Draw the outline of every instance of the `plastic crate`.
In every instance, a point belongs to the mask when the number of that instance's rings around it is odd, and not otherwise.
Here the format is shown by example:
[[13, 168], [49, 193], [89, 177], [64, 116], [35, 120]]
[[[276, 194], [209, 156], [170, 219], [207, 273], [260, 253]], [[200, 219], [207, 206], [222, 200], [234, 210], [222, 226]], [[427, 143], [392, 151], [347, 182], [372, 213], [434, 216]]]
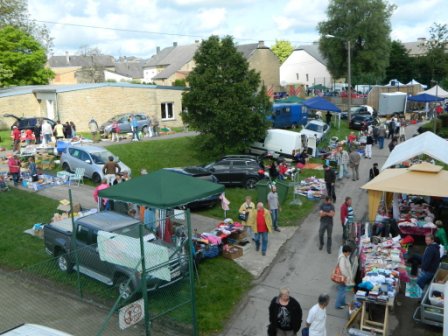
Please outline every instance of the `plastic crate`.
[[429, 299], [433, 291], [439, 291], [444, 293], [444, 289], [445, 285], [432, 283], [428, 289], [425, 293], [421, 305], [421, 318], [423, 322], [426, 320], [434, 321], [443, 323], [444, 317], [444, 308], [442, 307], [434, 306]]

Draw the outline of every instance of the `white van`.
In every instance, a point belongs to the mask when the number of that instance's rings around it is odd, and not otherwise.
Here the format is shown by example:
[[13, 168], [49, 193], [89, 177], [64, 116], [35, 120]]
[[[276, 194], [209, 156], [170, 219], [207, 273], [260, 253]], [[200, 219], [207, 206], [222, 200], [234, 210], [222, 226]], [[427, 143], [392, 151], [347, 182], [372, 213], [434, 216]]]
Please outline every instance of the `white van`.
[[58, 330], [40, 325], [32, 324], [23, 324], [4, 332], [0, 332], [0, 335], [9, 336], [72, 336], [72, 335]]
[[314, 156], [316, 155], [316, 140], [314, 137], [308, 138], [305, 134], [281, 129], [269, 129], [264, 140], [257, 141], [252, 144], [249, 149], [250, 153], [259, 155], [267, 153], [271, 154], [275, 158], [281, 157], [286, 158], [293, 158], [293, 152], [301, 152], [305, 147], [309, 155]]

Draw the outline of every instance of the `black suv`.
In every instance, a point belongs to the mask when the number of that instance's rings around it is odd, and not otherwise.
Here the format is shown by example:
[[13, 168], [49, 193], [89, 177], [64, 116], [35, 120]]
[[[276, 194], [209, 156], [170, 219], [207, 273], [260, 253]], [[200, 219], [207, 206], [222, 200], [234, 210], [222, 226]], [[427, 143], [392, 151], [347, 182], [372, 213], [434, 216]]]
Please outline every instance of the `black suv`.
[[40, 117], [19, 117], [12, 114], [4, 114], [3, 117], [7, 117], [16, 119], [16, 121], [10, 126], [12, 130], [13, 126], [17, 126], [19, 130], [34, 129], [34, 128], [39, 120], [40, 125], [42, 125], [43, 120], [46, 120], [52, 127], [53, 129], [56, 124], [56, 122], [48, 118]]
[[204, 167], [207, 170], [217, 178], [219, 183], [229, 186], [234, 186], [241, 185], [247, 188], [254, 188], [256, 183], [262, 178], [259, 174], [259, 170], [263, 168], [260, 161], [256, 156], [248, 155], [228, 155], [215, 162], [209, 164]]

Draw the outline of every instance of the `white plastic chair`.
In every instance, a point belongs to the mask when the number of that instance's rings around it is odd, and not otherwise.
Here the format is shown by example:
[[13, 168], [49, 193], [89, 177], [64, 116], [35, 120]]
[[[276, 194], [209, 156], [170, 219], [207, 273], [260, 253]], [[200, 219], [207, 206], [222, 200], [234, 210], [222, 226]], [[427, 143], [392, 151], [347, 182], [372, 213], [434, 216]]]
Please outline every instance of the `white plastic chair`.
[[75, 171], [75, 173], [70, 175], [69, 178], [69, 184], [70, 186], [73, 181], [77, 181], [79, 187], [80, 183], [84, 184], [83, 181], [85, 170], [85, 168], [76, 168]]

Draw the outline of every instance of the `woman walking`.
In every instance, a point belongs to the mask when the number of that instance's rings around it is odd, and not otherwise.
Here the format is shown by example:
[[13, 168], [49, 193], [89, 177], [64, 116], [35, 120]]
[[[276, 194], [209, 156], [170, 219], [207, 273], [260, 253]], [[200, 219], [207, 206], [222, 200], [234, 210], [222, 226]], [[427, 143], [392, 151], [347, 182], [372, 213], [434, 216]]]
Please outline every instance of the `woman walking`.
[[342, 249], [342, 253], [339, 255], [338, 262], [339, 267], [342, 274], [345, 278], [345, 282], [338, 285], [338, 290], [335, 305], [335, 309], [344, 309], [346, 306], [346, 290], [348, 286], [353, 286], [353, 279], [352, 266], [349, 258], [352, 251], [351, 247], [345, 244]]

